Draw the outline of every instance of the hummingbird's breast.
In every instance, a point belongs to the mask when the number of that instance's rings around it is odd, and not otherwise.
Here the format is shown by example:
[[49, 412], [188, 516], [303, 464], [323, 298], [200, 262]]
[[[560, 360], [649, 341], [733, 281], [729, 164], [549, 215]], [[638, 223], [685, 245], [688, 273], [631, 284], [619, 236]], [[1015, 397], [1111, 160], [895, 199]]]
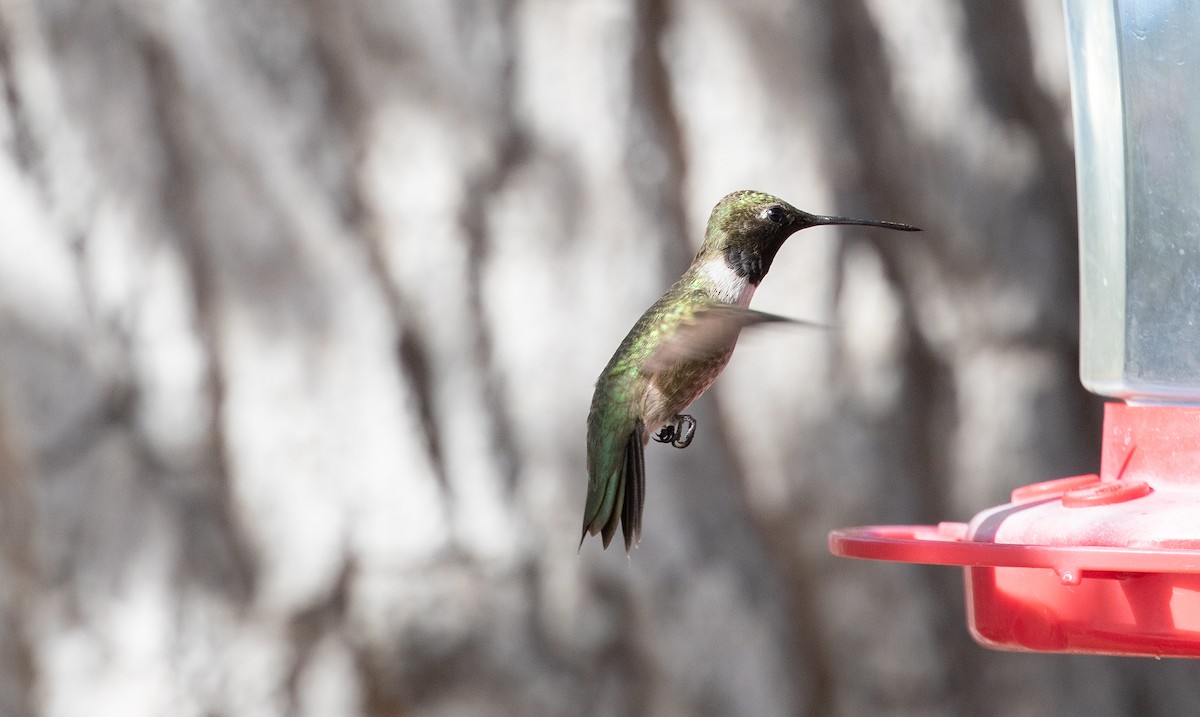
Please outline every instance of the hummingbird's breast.
[[728, 363], [733, 351], [736, 340], [724, 350], [703, 359], [688, 361], [663, 370], [653, 376], [644, 395], [642, 413], [646, 427], [656, 430], [662, 425], [672, 421], [676, 415], [682, 412], [710, 387]]

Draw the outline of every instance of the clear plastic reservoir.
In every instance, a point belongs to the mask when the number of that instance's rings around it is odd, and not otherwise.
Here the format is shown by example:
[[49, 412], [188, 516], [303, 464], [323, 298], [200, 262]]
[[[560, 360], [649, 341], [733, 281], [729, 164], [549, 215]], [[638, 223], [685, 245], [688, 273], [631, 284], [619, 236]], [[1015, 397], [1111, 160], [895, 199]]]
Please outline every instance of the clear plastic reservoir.
[[1081, 379], [1089, 391], [1136, 402], [1200, 404], [1200, 0], [1064, 0], [1067, 21], [1076, 146], [1081, 256]]

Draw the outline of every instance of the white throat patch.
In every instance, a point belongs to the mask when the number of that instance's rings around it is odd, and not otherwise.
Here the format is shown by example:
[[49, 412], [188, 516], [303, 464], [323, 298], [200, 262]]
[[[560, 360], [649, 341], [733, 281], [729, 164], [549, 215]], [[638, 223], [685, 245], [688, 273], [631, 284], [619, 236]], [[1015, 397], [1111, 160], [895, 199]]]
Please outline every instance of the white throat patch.
[[708, 260], [699, 266], [699, 271], [711, 284], [715, 299], [721, 302], [745, 307], [749, 305], [756, 288], [744, 277], [738, 275], [722, 256]]

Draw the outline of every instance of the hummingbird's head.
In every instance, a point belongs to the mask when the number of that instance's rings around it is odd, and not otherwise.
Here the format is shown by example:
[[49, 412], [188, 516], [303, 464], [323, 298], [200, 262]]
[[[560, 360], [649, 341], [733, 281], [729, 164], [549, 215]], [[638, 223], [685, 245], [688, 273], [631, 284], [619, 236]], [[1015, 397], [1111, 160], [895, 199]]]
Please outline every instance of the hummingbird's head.
[[722, 256], [733, 271], [753, 285], [760, 283], [765, 276], [776, 254], [786, 239], [799, 230], [818, 225], [866, 225], [906, 231], [920, 231], [916, 227], [892, 222], [854, 219], [845, 217], [814, 215], [803, 211], [772, 195], [750, 190], [741, 190], [727, 195], [718, 202], [711, 214], [705, 239], [699, 257]]

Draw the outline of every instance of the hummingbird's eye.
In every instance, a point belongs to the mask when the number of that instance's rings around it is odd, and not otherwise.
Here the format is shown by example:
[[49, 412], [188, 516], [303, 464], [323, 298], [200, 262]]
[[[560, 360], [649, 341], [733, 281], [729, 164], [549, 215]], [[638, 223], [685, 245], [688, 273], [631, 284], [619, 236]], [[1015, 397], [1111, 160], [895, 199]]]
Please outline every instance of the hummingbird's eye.
[[766, 210], [763, 216], [770, 221], [777, 224], [782, 224], [786, 217], [786, 212], [780, 205], [773, 205]]

